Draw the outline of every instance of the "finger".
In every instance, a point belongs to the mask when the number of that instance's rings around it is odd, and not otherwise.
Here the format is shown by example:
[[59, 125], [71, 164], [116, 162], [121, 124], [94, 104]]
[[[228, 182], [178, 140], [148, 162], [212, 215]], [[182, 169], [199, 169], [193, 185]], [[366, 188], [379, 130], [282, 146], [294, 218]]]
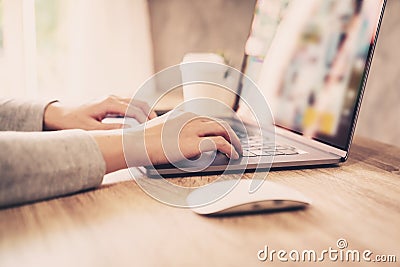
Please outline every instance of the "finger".
[[129, 104], [125, 102], [119, 100], [115, 97], [110, 97], [105, 100], [105, 103], [101, 104], [103, 109], [106, 114], [107, 115], [112, 114], [116, 114], [133, 118], [140, 122], [140, 123], [144, 123], [147, 119], [147, 115], [143, 112], [143, 110], [135, 106]]
[[99, 103], [98, 104], [98, 109], [97, 113], [101, 116], [100, 120], [107, 116], [108, 115], [112, 115], [110, 114], [124, 116], [128, 107], [128, 105], [127, 104], [120, 101], [114, 97], [110, 97]]
[[213, 151], [216, 149], [230, 158], [235, 159], [239, 159], [239, 155], [235, 149], [224, 137], [220, 136], [210, 136], [212, 137], [208, 137], [202, 138], [200, 145], [200, 151], [203, 152]]
[[157, 115], [150, 107], [146, 102], [139, 100], [135, 99], [123, 98], [121, 101], [140, 108], [149, 119], [152, 119], [157, 117]]
[[147, 116], [143, 111], [143, 110], [135, 106], [130, 105], [127, 109], [126, 112], [126, 116], [134, 118], [140, 123], [142, 123], [146, 122], [148, 117]]
[[233, 130], [226, 122], [216, 121], [208, 121], [204, 123], [208, 126], [207, 127], [203, 127], [200, 134], [203, 136], [222, 136], [232, 144], [239, 153], [240, 154], [244, 153], [243, 152], [240, 140], [236, 134]]
[[132, 100], [134, 101], [134, 105], [138, 106], [141, 110], [142, 109], [145, 114], [146, 114], [149, 119], [152, 119], [157, 117], [157, 114], [152, 110], [148, 104], [148, 103], [138, 100]]
[[149, 115], [149, 119], [153, 119], [159, 116], [157, 114], [155, 111], [151, 110], [150, 114]]

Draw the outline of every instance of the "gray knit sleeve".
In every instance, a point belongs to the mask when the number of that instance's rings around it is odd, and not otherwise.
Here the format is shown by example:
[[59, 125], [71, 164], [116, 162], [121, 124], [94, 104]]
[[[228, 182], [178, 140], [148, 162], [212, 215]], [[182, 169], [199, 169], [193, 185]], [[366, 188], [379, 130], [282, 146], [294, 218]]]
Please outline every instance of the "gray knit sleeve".
[[48, 101], [28, 101], [18, 100], [0, 99], [0, 131], [43, 131], [43, 117], [44, 111], [47, 105], [52, 102]]
[[[14, 205], [68, 194], [95, 187], [101, 184], [105, 171], [105, 163], [101, 153], [96, 142], [87, 132], [80, 130], [67, 130], [69, 131], [47, 132], [0, 132], [0, 207]], [[39, 128], [36, 124], [31, 130]], [[23, 128], [26, 129], [27, 123]]]

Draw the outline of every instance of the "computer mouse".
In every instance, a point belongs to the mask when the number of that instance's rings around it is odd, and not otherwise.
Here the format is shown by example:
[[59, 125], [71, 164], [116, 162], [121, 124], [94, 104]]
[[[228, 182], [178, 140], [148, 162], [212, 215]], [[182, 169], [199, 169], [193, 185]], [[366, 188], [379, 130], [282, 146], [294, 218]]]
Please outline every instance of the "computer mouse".
[[[187, 198], [187, 204], [192, 207], [192, 210], [198, 214], [211, 216], [216, 215], [235, 214], [252, 213], [273, 211], [297, 209], [304, 208], [311, 205], [311, 200], [298, 191], [284, 185], [269, 181], [264, 181], [260, 187], [253, 193], [249, 192], [252, 180], [246, 179], [240, 179], [239, 181], [233, 180], [218, 181], [196, 189], [189, 194]], [[213, 197], [220, 198], [215, 201], [210, 201]], [[205, 205], [199, 205], [200, 202]], [[231, 191], [228, 190], [233, 187]], [[209, 205], [205, 203], [210, 202]]]

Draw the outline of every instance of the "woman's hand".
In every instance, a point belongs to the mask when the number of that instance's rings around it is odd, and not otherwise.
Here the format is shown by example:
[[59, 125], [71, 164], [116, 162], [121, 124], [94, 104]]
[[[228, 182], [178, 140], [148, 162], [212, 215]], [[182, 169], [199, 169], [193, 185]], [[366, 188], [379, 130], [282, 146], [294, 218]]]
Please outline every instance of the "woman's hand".
[[152, 121], [145, 127], [134, 129], [126, 129], [123, 131], [96, 131], [92, 133], [99, 146], [105, 160], [107, 168], [107, 172], [115, 171], [123, 168], [137, 166], [155, 165], [178, 161], [193, 158], [204, 152], [217, 150], [225, 154], [232, 159], [238, 159], [242, 151], [239, 139], [228, 124], [224, 122], [201, 117], [191, 113], [184, 113], [176, 117], [165, 121], [161, 116]]
[[[176, 162], [181, 160], [194, 158], [204, 152], [214, 151], [218, 151], [224, 154], [229, 158], [238, 159], [240, 154], [242, 154], [242, 149], [239, 138], [228, 124], [224, 121], [202, 117], [192, 113], [183, 113], [174, 118], [167, 120], [160, 124], [146, 128], [144, 132], [144, 138], [146, 150], [151, 164], [156, 165], [171, 162]], [[129, 142], [129, 130], [126, 130], [127, 134], [123, 137]], [[129, 143], [124, 145], [127, 150], [129, 149]]]
[[58, 102], [54, 102], [47, 107], [44, 114], [44, 130], [84, 129], [85, 130], [107, 130], [123, 128], [123, 124], [110, 124], [102, 123], [102, 121], [107, 115], [125, 116], [134, 118], [142, 123], [157, 116], [154, 111], [151, 111], [147, 103], [140, 101], [127, 98], [122, 98], [114, 96], [111, 96], [101, 101], [87, 104], [77, 107], [64, 107]]

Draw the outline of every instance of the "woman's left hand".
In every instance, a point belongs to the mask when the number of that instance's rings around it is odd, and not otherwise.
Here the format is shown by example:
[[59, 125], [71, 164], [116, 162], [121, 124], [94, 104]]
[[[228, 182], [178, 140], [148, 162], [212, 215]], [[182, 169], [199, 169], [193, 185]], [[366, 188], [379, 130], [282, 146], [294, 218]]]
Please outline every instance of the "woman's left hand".
[[77, 107], [66, 107], [58, 102], [51, 103], [46, 109], [44, 113], [44, 121], [43, 130], [50, 130], [78, 129], [89, 130], [107, 130], [123, 128], [124, 124], [112, 123], [114, 124], [102, 123], [103, 119], [110, 115], [130, 117], [136, 119], [139, 123], [143, 123], [158, 116], [152, 111], [147, 103], [137, 100], [132, 100], [128, 98], [122, 98], [115, 96], [109, 96], [104, 100], [87, 104]]

